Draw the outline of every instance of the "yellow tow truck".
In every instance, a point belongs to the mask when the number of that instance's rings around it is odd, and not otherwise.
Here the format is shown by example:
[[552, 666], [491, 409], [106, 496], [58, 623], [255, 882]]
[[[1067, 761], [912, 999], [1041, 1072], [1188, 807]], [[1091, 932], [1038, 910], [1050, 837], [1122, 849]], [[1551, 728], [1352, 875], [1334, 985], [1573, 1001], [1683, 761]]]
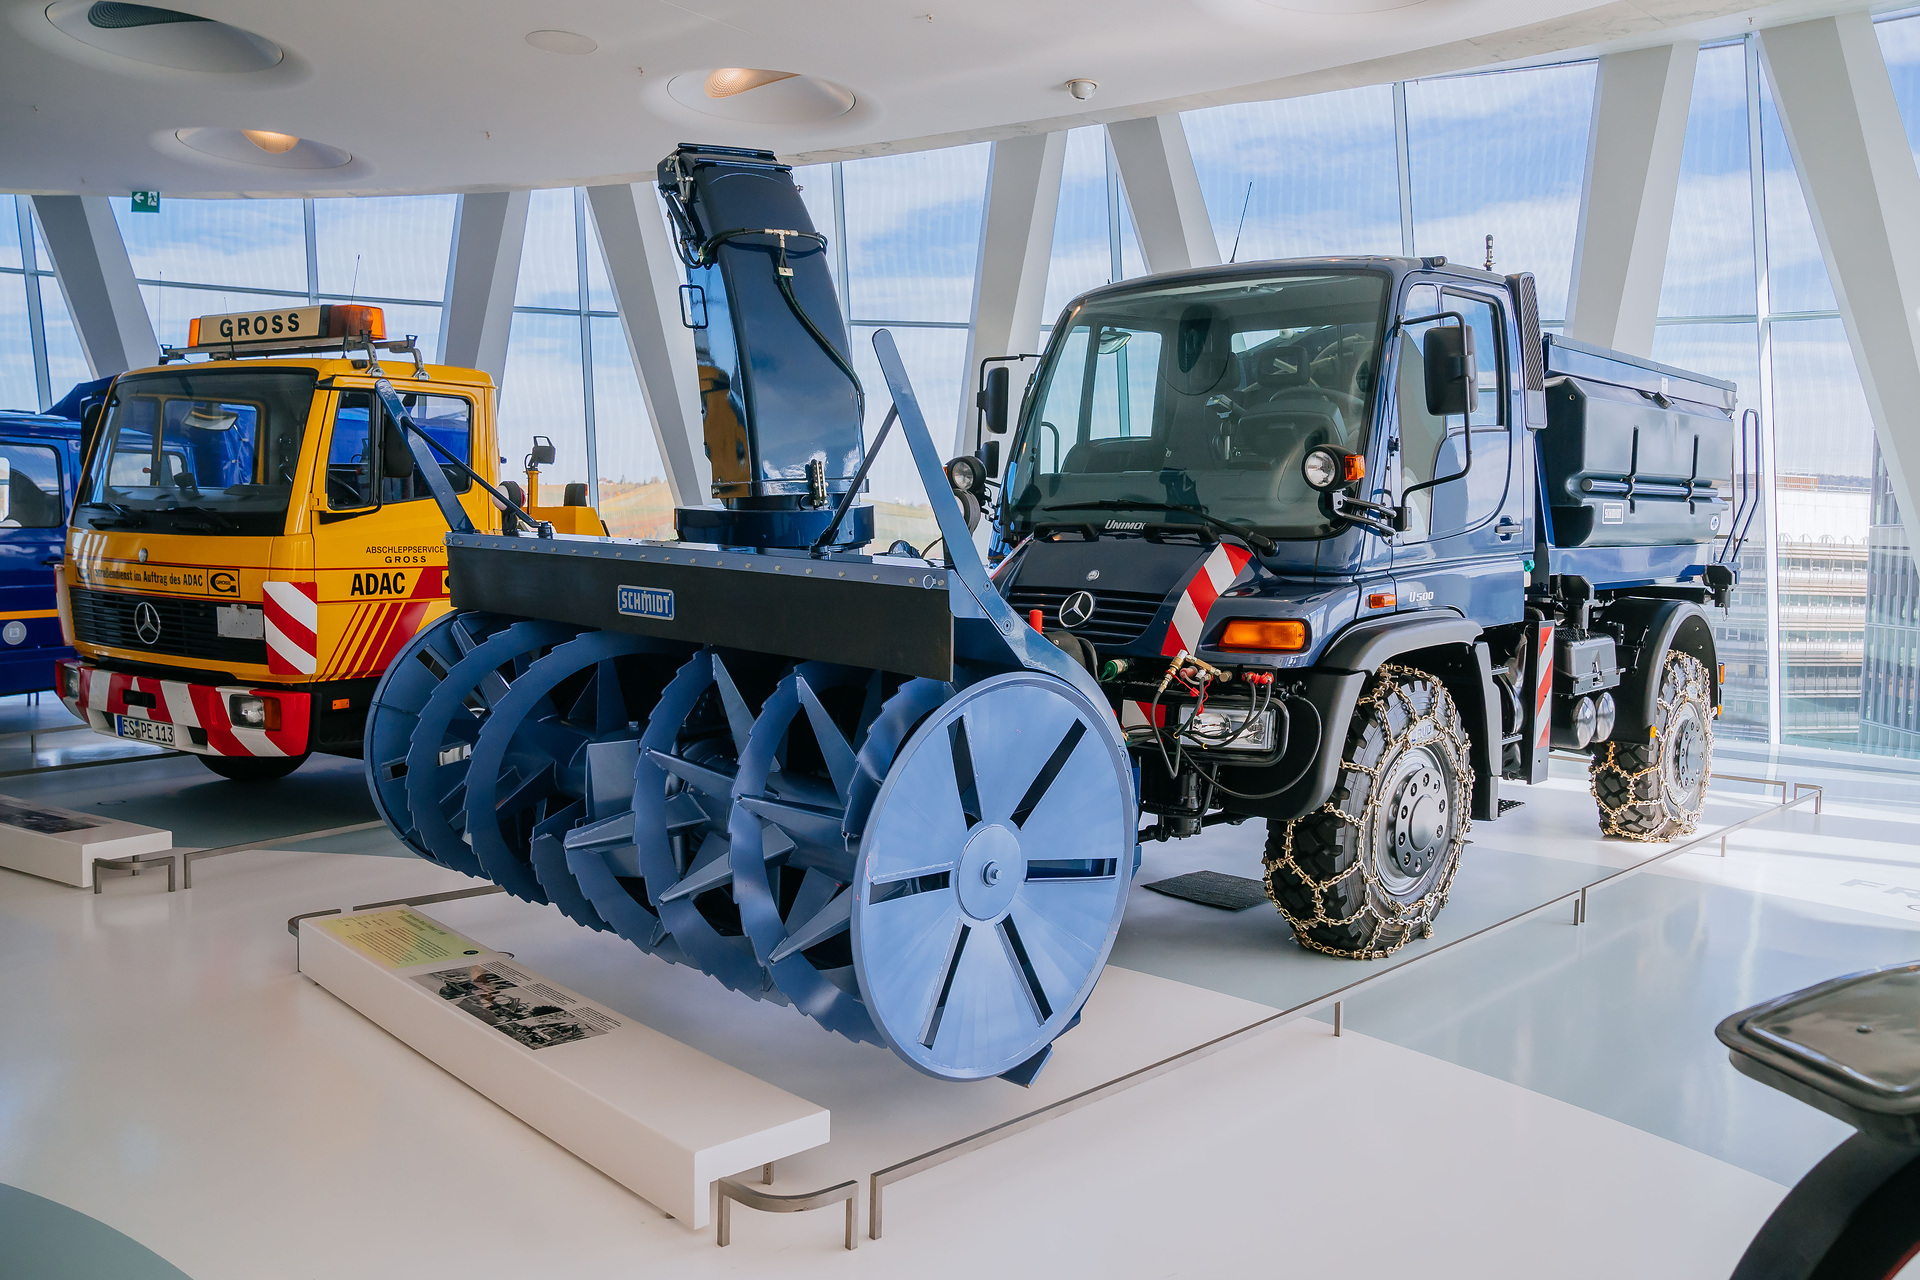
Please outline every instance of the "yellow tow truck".
[[552, 445], [537, 437], [524, 488], [499, 485], [495, 386], [486, 372], [426, 364], [413, 337], [388, 340], [380, 307], [325, 304], [198, 318], [185, 348], [164, 348], [160, 365], [119, 375], [83, 445], [87, 458], [67, 531], [57, 604], [67, 640], [79, 657], [58, 664], [57, 689], [64, 703], [99, 733], [194, 753], [217, 775], [244, 782], [283, 777], [315, 752], [358, 757], [369, 698], [382, 671], [418, 629], [447, 610], [445, 520], [430, 490], [448, 485], [475, 528], [495, 532], [544, 523], [561, 533], [602, 533], [605, 527], [585, 501], [585, 486], [568, 486], [565, 506], [538, 507], [538, 464], [553, 461]]

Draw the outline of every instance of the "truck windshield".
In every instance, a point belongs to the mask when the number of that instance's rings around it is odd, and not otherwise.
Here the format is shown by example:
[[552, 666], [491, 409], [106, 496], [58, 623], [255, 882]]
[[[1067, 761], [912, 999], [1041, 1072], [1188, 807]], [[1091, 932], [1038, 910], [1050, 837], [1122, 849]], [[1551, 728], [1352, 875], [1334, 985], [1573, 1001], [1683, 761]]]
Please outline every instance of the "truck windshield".
[[283, 531], [317, 374], [302, 369], [183, 371], [124, 378], [114, 385], [101, 438], [93, 451], [73, 522], [80, 527], [142, 529], [166, 533], [271, 536]]
[[1010, 526], [1023, 531], [1052, 523], [1135, 529], [1151, 526], [1199, 526], [1194, 516], [1166, 508], [1183, 507], [1278, 538], [1318, 538], [1332, 531], [1319, 494], [1305, 483], [1300, 466], [1307, 451], [1322, 444], [1364, 453], [1369, 432], [1389, 277], [1384, 272], [1323, 272], [1273, 275], [1257, 281], [1181, 285], [1098, 298], [1072, 312], [1049, 348], [1008, 478]]

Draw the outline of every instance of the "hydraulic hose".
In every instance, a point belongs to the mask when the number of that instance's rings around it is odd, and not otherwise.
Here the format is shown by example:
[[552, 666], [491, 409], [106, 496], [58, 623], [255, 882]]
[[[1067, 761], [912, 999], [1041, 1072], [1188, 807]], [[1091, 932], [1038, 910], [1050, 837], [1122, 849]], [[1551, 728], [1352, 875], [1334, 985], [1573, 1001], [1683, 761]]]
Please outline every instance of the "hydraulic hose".
[[777, 279], [778, 285], [790, 309], [816, 343], [831, 359], [852, 385], [856, 396], [857, 420], [864, 426], [864, 388], [854, 368], [838, 349], [818, 327], [802, 306], [793, 288], [791, 272], [787, 269], [783, 242]]

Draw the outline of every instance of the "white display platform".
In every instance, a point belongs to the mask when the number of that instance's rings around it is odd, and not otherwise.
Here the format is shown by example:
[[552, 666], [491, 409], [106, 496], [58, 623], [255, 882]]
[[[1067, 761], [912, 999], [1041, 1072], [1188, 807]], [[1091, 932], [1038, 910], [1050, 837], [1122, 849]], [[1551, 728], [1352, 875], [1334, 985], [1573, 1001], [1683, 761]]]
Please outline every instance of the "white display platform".
[[708, 1225], [716, 1180], [828, 1143], [830, 1112], [534, 974], [507, 954], [486, 948], [412, 908], [400, 907], [305, 919], [299, 925], [299, 970], [363, 1015], [518, 1118], [691, 1228]]
[[172, 832], [42, 805], [0, 795], [0, 866], [80, 888], [93, 888], [95, 860], [165, 852], [172, 848]]

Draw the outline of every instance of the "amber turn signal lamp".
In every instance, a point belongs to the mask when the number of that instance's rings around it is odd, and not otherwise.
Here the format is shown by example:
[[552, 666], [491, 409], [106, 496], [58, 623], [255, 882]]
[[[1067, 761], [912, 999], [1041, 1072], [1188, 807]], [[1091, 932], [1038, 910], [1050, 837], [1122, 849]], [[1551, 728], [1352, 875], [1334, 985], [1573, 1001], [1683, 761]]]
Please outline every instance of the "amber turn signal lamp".
[[1397, 596], [1393, 593], [1371, 593], [1367, 598], [1367, 608], [1374, 609], [1394, 608], [1397, 603]]
[[1237, 619], [1228, 622], [1218, 643], [1219, 648], [1229, 650], [1273, 652], [1297, 652], [1305, 649], [1308, 641], [1308, 629], [1305, 622], [1294, 619]]
[[1366, 473], [1364, 457], [1357, 453], [1348, 453], [1343, 457], [1342, 468], [1342, 480], [1349, 483], [1363, 479]]

